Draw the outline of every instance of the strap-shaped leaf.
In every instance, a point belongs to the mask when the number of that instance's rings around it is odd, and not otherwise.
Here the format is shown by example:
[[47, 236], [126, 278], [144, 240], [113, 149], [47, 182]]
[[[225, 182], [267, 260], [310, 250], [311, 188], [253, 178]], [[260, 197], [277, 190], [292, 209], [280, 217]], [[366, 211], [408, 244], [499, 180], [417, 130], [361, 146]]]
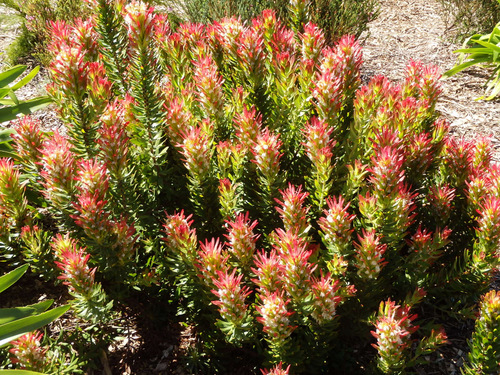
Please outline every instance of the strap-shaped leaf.
[[39, 71], [40, 70], [40, 66], [37, 66], [32, 70], [24, 77], [21, 80], [11, 87], [12, 90], [14, 91], [24, 86], [31, 81], [34, 77]]
[[36, 110], [44, 107], [51, 103], [52, 99], [47, 96], [40, 97], [22, 102], [18, 106], [0, 108], [0, 123], [16, 119], [19, 114], [29, 114]]
[[47, 310], [52, 304], [54, 300], [47, 300], [36, 304], [23, 307], [9, 308], [0, 309], [0, 326], [11, 322], [17, 320], [30, 316], [34, 315], [39, 314]]
[[29, 266], [28, 264], [21, 266], [10, 272], [0, 277], [0, 293], [7, 289], [8, 288], [16, 282], [26, 271]]
[[5, 129], [1, 129], [0, 127], [0, 143], [8, 143], [12, 141], [11, 135], [16, 132], [14, 131], [16, 130], [9, 128]]
[[18, 65], [5, 71], [1, 73], [0, 74], [0, 87], [4, 87], [16, 80], [26, 69], [26, 66], [22, 65]]
[[500, 47], [496, 46], [496, 45], [489, 42], [478, 40], [475, 42], [494, 51], [500, 52]]
[[490, 59], [488, 58], [477, 58], [477, 59], [470, 61], [468, 61], [464, 63], [454, 67], [443, 74], [444, 76], [449, 77], [473, 65], [480, 63], [486, 63], [490, 61]]
[[69, 305], [64, 305], [37, 315], [28, 317], [11, 322], [4, 325], [0, 326], [0, 348], [6, 345], [24, 334], [35, 330], [53, 321], [65, 313], [70, 307]]

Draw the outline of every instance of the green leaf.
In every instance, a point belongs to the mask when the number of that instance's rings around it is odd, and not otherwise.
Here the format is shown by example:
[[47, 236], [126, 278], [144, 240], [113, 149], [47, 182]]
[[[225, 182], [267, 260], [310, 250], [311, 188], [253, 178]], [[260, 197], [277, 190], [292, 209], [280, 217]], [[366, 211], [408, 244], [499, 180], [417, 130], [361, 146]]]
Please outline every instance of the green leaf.
[[29, 266], [28, 264], [21, 266], [10, 272], [0, 277], [0, 293], [7, 289], [8, 288], [16, 282], [26, 271]]
[[500, 47], [496, 46], [496, 45], [489, 42], [481, 41], [482, 40], [478, 40], [475, 42], [494, 51], [500, 52]]
[[8, 107], [0, 108], [0, 123], [16, 119], [19, 114], [29, 114], [36, 110], [44, 107], [51, 103], [52, 99], [47, 96], [43, 96], [37, 98], [21, 102], [20, 104], [12, 107]]
[[39, 71], [40, 70], [40, 66], [36, 66], [36, 67], [18, 82], [10, 88], [14, 91], [24, 86], [31, 81], [34, 77]]
[[49, 308], [52, 304], [54, 300], [48, 300], [32, 305], [23, 307], [9, 308], [0, 309], [0, 326], [11, 322], [17, 320], [30, 316], [42, 313]]
[[9, 129], [4, 129], [0, 130], [0, 143], [8, 143], [12, 141], [11, 134], [15, 133], [15, 130], [8, 128]]
[[7, 324], [0, 326], [0, 348], [26, 333], [37, 329], [53, 321], [65, 313], [70, 307], [69, 305], [64, 305], [35, 316], [32, 316], [17, 320]]
[[26, 70], [26, 66], [22, 65], [18, 65], [1, 73], [0, 74], [0, 87], [5, 87], [16, 79]]
[[443, 74], [444, 76], [449, 77], [473, 65], [480, 63], [485, 63], [490, 61], [490, 59], [488, 58], [479, 58], [471, 61], [468, 61], [464, 63], [454, 67]]

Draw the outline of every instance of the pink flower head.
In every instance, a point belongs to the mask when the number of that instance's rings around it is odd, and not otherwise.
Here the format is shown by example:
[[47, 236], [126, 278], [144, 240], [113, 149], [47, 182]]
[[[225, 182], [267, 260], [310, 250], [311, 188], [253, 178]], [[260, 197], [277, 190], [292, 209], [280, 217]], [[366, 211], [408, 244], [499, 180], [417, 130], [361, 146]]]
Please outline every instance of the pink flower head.
[[219, 306], [219, 311], [223, 320], [234, 323], [236, 325], [240, 325], [243, 321], [247, 313], [248, 306], [245, 303], [246, 297], [251, 294], [250, 288], [242, 285], [243, 274], [236, 276], [236, 269], [233, 269], [233, 273], [219, 271], [217, 278], [212, 280], [214, 285], [217, 289], [211, 291], [218, 297], [218, 300], [211, 302], [215, 305]]
[[22, 336], [16, 340], [11, 342], [12, 348], [8, 350], [11, 354], [11, 362], [17, 364], [21, 370], [25, 370], [41, 372], [45, 372], [49, 364], [47, 356], [47, 349], [41, 346], [41, 342], [43, 337], [43, 333], [35, 330], [34, 332], [28, 333]]
[[249, 111], [245, 106], [242, 112], [237, 114], [234, 119], [234, 125], [236, 133], [236, 136], [241, 143], [248, 148], [251, 148], [256, 142], [258, 137], [261, 132], [262, 122], [262, 114], [258, 113], [256, 109], [253, 105]]
[[376, 279], [378, 276], [382, 268], [388, 263], [384, 261], [383, 255], [387, 249], [387, 245], [381, 243], [380, 237], [376, 235], [375, 230], [367, 231], [363, 230], [363, 235], [358, 235], [358, 239], [359, 243], [354, 244], [357, 250], [355, 258], [356, 266], [358, 270], [357, 272], [360, 277], [364, 279]]
[[128, 150], [129, 138], [126, 133], [128, 122], [124, 117], [125, 115], [122, 101], [116, 100], [109, 104], [101, 116], [100, 120], [102, 124], [98, 131], [100, 136], [97, 141], [100, 149], [100, 155], [111, 175], [117, 179], [121, 179], [124, 174], [128, 159]]
[[235, 257], [239, 265], [245, 268], [250, 263], [256, 248], [256, 243], [259, 237], [259, 235], [254, 234], [254, 230], [257, 225], [257, 221], [250, 222], [248, 211], [246, 214], [238, 214], [234, 221], [226, 220], [228, 227], [228, 234], [224, 236], [228, 239], [228, 252]]
[[214, 26], [212, 31], [215, 37], [222, 47], [225, 53], [233, 58], [235, 58], [237, 54], [237, 50], [239, 45], [238, 41], [241, 35], [245, 29], [240, 19], [234, 18], [225, 18], [218, 22], [214, 22]]
[[271, 234], [271, 240], [273, 244], [273, 248], [277, 251], [280, 256], [287, 252], [291, 247], [297, 246], [307, 248], [309, 247], [308, 240], [307, 238], [302, 237], [296, 232], [290, 229], [289, 230], [285, 230], [281, 228], [277, 228], [274, 233]]
[[323, 153], [323, 150], [328, 150], [331, 155], [332, 150], [336, 143], [331, 137], [333, 129], [325, 122], [313, 117], [306, 125], [303, 131], [306, 140], [303, 144], [306, 150], [307, 155], [314, 164], [317, 164], [319, 160], [318, 154]]
[[315, 104], [318, 114], [320, 120], [327, 122], [331, 125], [335, 124], [334, 122], [338, 117], [343, 101], [343, 84], [342, 77], [334, 72], [327, 71], [323, 73], [319, 73], [313, 87], [312, 95], [316, 100]]
[[474, 144], [464, 139], [458, 139], [454, 137], [448, 137], [446, 140], [443, 155], [445, 172], [451, 180], [454, 186], [458, 187], [462, 187], [472, 174], [473, 172], [474, 148]]
[[15, 121], [13, 127], [15, 131], [11, 136], [14, 141], [14, 147], [18, 156], [19, 156], [24, 163], [28, 163], [37, 164], [41, 157], [41, 149], [46, 137], [45, 133], [41, 129], [41, 121], [30, 116], [24, 116]]
[[224, 80], [218, 70], [217, 65], [209, 54], [208, 56], [200, 58], [199, 60], [194, 62], [194, 79], [197, 89], [198, 99], [207, 117], [211, 118], [213, 117], [217, 118], [223, 115], [224, 97], [223, 86]]
[[89, 192], [84, 192], [78, 196], [78, 202], [72, 204], [78, 213], [77, 215], [71, 215], [77, 225], [84, 229], [86, 235], [91, 238], [99, 244], [103, 244], [108, 237], [108, 232], [110, 228], [109, 213], [105, 209], [107, 202], [101, 199], [95, 194], [93, 195]]
[[477, 211], [479, 215], [478, 223], [478, 227], [476, 231], [479, 239], [493, 244], [497, 244], [500, 240], [500, 198], [496, 197], [487, 197], [479, 210]]
[[320, 324], [332, 321], [336, 316], [336, 309], [342, 300], [342, 296], [339, 291], [340, 287], [340, 281], [332, 278], [329, 272], [325, 277], [322, 272], [320, 278], [313, 278], [311, 288], [312, 294], [314, 298], [312, 317]]
[[490, 167], [492, 158], [492, 153], [491, 140], [486, 137], [480, 137], [474, 144], [474, 148], [472, 162], [472, 166], [474, 170], [474, 175], [481, 175], [485, 173]]
[[373, 166], [367, 170], [372, 173], [369, 180], [374, 186], [374, 193], [380, 197], [392, 196], [403, 184], [404, 180], [404, 171], [403, 167], [404, 159], [399, 150], [393, 147], [383, 147], [371, 160]]
[[211, 139], [207, 133], [200, 128], [193, 128], [183, 135], [182, 154], [183, 154], [186, 167], [193, 176], [199, 180], [203, 180], [210, 172], [210, 164], [213, 152], [212, 143]]
[[279, 139], [279, 136], [272, 134], [266, 127], [259, 136], [258, 134], [256, 142], [253, 146], [251, 151], [254, 156], [253, 162], [256, 164], [262, 175], [269, 179], [275, 179], [279, 172], [279, 161], [282, 155], [279, 151], [282, 143]]
[[109, 227], [109, 231], [114, 235], [114, 241], [113, 248], [118, 251], [118, 257], [121, 262], [126, 262], [130, 260], [134, 254], [134, 249], [135, 251], [137, 241], [139, 237], [136, 233], [136, 230], [134, 224], [129, 224], [126, 217], [122, 217], [119, 221], [115, 221], [110, 223]]
[[71, 45], [72, 33], [71, 27], [63, 20], [59, 20], [53, 21], [51, 20], [47, 22], [48, 30], [50, 34], [50, 42], [48, 46], [48, 51], [55, 55], [60, 51], [63, 46], [67, 46]]
[[260, 289], [261, 294], [269, 294], [278, 290], [281, 284], [281, 258], [273, 248], [269, 253], [262, 251], [255, 254], [254, 261], [256, 268], [252, 268], [252, 272], [257, 276], [257, 279], [252, 280]]
[[431, 232], [419, 226], [416, 232], [408, 242], [410, 251], [413, 252], [416, 257], [418, 263], [415, 267], [420, 267], [424, 263], [430, 266], [441, 256], [441, 248], [449, 242], [448, 238], [452, 231], [446, 228], [439, 230], [433, 236]]
[[411, 61], [407, 68], [404, 89], [405, 96], [413, 96], [427, 102], [430, 108], [434, 108], [437, 99], [442, 90], [440, 86], [439, 80], [442, 76], [439, 72], [439, 67], [430, 65], [425, 67], [421, 62]]
[[267, 43], [269, 42], [278, 28], [280, 28], [280, 23], [277, 18], [276, 11], [272, 9], [265, 9], [258, 18], [252, 19], [252, 26], [262, 34]]
[[456, 190], [448, 185], [443, 185], [439, 186], [432, 186], [429, 191], [429, 194], [427, 195], [427, 199], [430, 204], [430, 207], [433, 213], [434, 213], [441, 223], [446, 223], [450, 216], [453, 208], [452, 206], [455, 195]]
[[191, 228], [193, 221], [191, 220], [192, 214], [186, 217], [183, 210], [179, 213], [168, 216], [164, 226], [164, 231], [167, 236], [163, 239], [166, 243], [168, 250], [178, 254], [187, 262], [193, 265], [197, 254], [197, 244], [198, 242], [196, 234], [196, 230]]
[[56, 251], [56, 257], [60, 260], [55, 262], [58, 267], [62, 270], [62, 275], [57, 278], [64, 280], [64, 284], [69, 286], [70, 290], [72, 292], [84, 295], [88, 295], [92, 290], [94, 283], [96, 268], [90, 269], [87, 264], [90, 257], [90, 255], [85, 252], [85, 249], [78, 248], [75, 241], [72, 241], [68, 236], [64, 237], [58, 235], [53, 241], [52, 246]]
[[289, 372], [291, 365], [287, 365], [289, 366], [287, 368], [283, 368], [283, 366], [282, 362], [280, 362], [270, 370], [266, 370], [262, 369], [261, 371], [263, 375], [289, 375]]
[[308, 262], [309, 259], [313, 252], [305, 249], [307, 248], [299, 242], [295, 240], [292, 244], [288, 245], [286, 250], [280, 254], [282, 259], [282, 265], [281, 280], [287, 293], [296, 301], [301, 301], [303, 297], [309, 293], [310, 289], [310, 278], [316, 266]]
[[415, 176], [422, 176], [427, 170], [431, 164], [434, 158], [432, 139], [428, 133], [421, 133], [411, 138], [410, 144], [406, 153], [406, 159], [405, 163], [408, 169], [412, 171]]
[[44, 180], [43, 184], [45, 188], [44, 196], [53, 202], [60, 203], [59, 192], [71, 195], [73, 191], [74, 183], [74, 177], [76, 173], [76, 161], [70, 145], [66, 138], [62, 136], [56, 131], [51, 138], [45, 141], [42, 150], [42, 157], [40, 163], [42, 169], [40, 173]]
[[172, 144], [177, 144], [182, 143], [182, 134], [187, 132], [191, 129], [191, 125], [192, 114], [188, 111], [182, 98], [174, 97], [170, 102], [167, 109], [166, 120], [165, 122], [167, 127], [166, 130]]
[[410, 315], [410, 306], [401, 307], [389, 299], [385, 302], [381, 302], [376, 323], [375, 324], [376, 330], [370, 332], [377, 340], [377, 344], [372, 344], [378, 351], [383, 361], [390, 365], [393, 364], [399, 364], [403, 358], [405, 349], [409, 348], [411, 343], [410, 336], [420, 327], [412, 325], [412, 321], [416, 319], [417, 315]]
[[199, 258], [197, 266], [201, 273], [200, 277], [201, 277], [205, 284], [211, 286], [214, 280], [218, 278], [220, 272], [225, 273], [228, 269], [227, 263], [229, 256], [218, 239], [213, 239], [210, 241], [206, 240], [205, 243], [200, 243], [201, 250], [197, 253]]
[[325, 44], [325, 38], [323, 33], [321, 29], [317, 26], [309, 22], [304, 26], [304, 30], [301, 36], [302, 45], [301, 48], [302, 58], [305, 60], [310, 60], [317, 64], [323, 48]]
[[252, 82], [259, 82], [265, 77], [265, 66], [266, 54], [264, 46], [264, 40], [262, 35], [259, 31], [252, 27], [244, 30], [240, 35], [238, 40], [239, 44], [237, 51], [238, 59], [248, 78]]
[[291, 334], [295, 328], [290, 323], [289, 316], [294, 313], [287, 311], [287, 304], [290, 302], [285, 300], [280, 292], [276, 292], [272, 293], [260, 294], [262, 302], [256, 309], [261, 316], [256, 319], [264, 326], [263, 330], [268, 334], [273, 342], [280, 343], [284, 342]]
[[105, 165], [94, 159], [89, 160], [78, 160], [78, 166], [77, 177], [74, 179], [79, 183], [77, 188], [82, 194], [87, 193], [91, 196], [96, 196], [98, 200], [103, 200], [108, 190], [109, 184], [109, 179], [107, 175], [107, 169]]
[[72, 37], [75, 41], [75, 45], [82, 47], [86, 54], [89, 61], [93, 61], [97, 57], [98, 53], [98, 35], [94, 29], [94, 23], [92, 19], [81, 20], [81, 18], [77, 18], [72, 29], [73, 33]]
[[141, 1], [134, 0], [125, 6], [124, 13], [124, 19], [127, 26], [130, 40], [134, 48], [140, 48], [148, 46], [151, 42], [154, 35], [154, 9]]
[[339, 196], [338, 198], [334, 197], [331, 197], [327, 199], [328, 210], [324, 210], [325, 216], [319, 219], [318, 223], [321, 229], [323, 241], [329, 250], [332, 256], [336, 254], [343, 257], [343, 253], [351, 243], [351, 235], [353, 231], [352, 225], [355, 215], [349, 214], [348, 211], [350, 203], [345, 204], [343, 197]]
[[50, 67], [50, 71], [54, 85], [67, 96], [81, 98], [85, 95], [89, 81], [89, 62], [85, 60], [85, 53], [82, 47], [76, 48], [72, 48], [66, 45], [63, 45], [52, 63]]
[[276, 202], [282, 207], [275, 207], [284, 223], [284, 227], [286, 231], [290, 230], [297, 233], [301, 237], [306, 235], [309, 229], [309, 225], [307, 217], [308, 207], [304, 207], [305, 199], [309, 196], [307, 192], [302, 193], [302, 186], [296, 187], [290, 184], [289, 183], [288, 189], [281, 191], [283, 202], [276, 198]]
[[24, 194], [25, 188], [20, 181], [20, 172], [14, 165], [12, 159], [0, 158], [0, 216], [3, 215], [10, 217], [16, 222], [20, 222], [23, 218], [26, 212], [27, 205], [27, 201]]

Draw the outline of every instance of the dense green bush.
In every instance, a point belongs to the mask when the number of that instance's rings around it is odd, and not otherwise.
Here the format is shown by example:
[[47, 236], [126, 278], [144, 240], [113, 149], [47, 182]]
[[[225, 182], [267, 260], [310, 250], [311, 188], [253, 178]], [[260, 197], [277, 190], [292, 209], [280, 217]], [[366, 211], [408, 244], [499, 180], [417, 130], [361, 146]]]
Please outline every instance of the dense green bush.
[[212, 22], [227, 17], [236, 16], [248, 21], [256, 17], [265, 9], [271, 9], [275, 10], [279, 18], [291, 27], [296, 27], [300, 29], [300, 25], [312, 21], [322, 29], [327, 40], [331, 42], [347, 34], [358, 36], [367, 29], [367, 24], [378, 16], [378, 0], [263, 0], [216, 0], [212, 1], [200, 0], [188, 0], [180, 2], [173, 0], [158, 0], [157, 3], [167, 5], [171, 11], [187, 21], [199, 23]]
[[500, 6], [497, 0], [440, 0], [443, 7], [444, 18], [448, 29], [455, 37], [462, 40], [473, 34], [488, 32], [492, 30], [496, 23], [500, 21]]
[[[58, 272], [71, 293], [76, 314], [99, 330], [105, 330], [118, 302], [123, 304], [133, 288], [174, 304], [183, 322], [196, 327], [197, 344], [190, 362], [196, 373], [213, 373], [225, 365], [222, 356], [235, 353], [230, 369], [245, 365], [250, 373], [261, 367], [274, 368], [263, 373], [402, 373], [425, 361], [425, 356], [447, 341], [439, 322], [460, 320], [488, 288], [494, 270], [499, 266], [500, 222], [500, 167], [491, 163], [491, 147], [485, 139], [470, 142], [452, 137], [434, 109], [440, 93], [438, 68], [410, 62], [402, 85], [394, 85], [379, 75], [362, 87], [360, 77], [362, 50], [351, 35], [328, 47], [323, 31], [310, 22], [296, 33], [280, 22], [273, 11], [266, 11], [247, 25], [232, 17], [208, 25], [184, 24], [172, 31], [165, 16], [142, 3], [94, 0], [95, 21], [53, 27], [50, 93], [66, 126], [65, 133], [43, 133], [38, 122], [26, 117], [16, 124], [13, 138], [19, 161], [1, 160], [0, 183], [0, 232], [4, 255], [12, 260], [26, 259], [48, 279]], [[234, 363], [243, 354], [245, 361]]]

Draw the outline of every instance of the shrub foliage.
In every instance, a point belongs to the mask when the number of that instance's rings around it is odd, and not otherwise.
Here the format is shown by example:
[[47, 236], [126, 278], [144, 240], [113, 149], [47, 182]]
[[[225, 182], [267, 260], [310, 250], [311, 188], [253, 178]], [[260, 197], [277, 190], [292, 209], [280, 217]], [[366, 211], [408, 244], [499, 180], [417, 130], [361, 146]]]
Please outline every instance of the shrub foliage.
[[[15, 125], [14, 146], [20, 158], [15, 164], [4, 159], [0, 167], [0, 201], [1, 234], [4, 254], [29, 261], [48, 277], [59, 272], [74, 298], [75, 311], [85, 320], [100, 322], [114, 309], [108, 299], [123, 296], [129, 288], [158, 288], [168, 291], [185, 321], [199, 328], [200, 350], [215, 359], [227, 345], [254, 352], [256, 365], [274, 369], [263, 373], [354, 373], [367, 372], [399, 373], [423, 361], [423, 356], [447, 341], [444, 331], [431, 323], [459, 318], [488, 287], [494, 269], [498, 266], [497, 250], [500, 239], [500, 169], [491, 162], [491, 149], [487, 140], [469, 142], [449, 136], [447, 122], [439, 118], [434, 108], [440, 93], [437, 68], [410, 62], [403, 84], [396, 86], [380, 75], [361, 85], [362, 50], [354, 38], [347, 35], [330, 47], [322, 30], [310, 22], [295, 32], [279, 22], [274, 11], [265, 11], [248, 25], [232, 17], [208, 25], [183, 24], [173, 31], [165, 16], [142, 3], [95, 0], [93, 18], [70, 26], [53, 22], [51, 92], [67, 131], [44, 134], [36, 121], [26, 117]], [[106, 296], [103, 285], [115, 285]]]

